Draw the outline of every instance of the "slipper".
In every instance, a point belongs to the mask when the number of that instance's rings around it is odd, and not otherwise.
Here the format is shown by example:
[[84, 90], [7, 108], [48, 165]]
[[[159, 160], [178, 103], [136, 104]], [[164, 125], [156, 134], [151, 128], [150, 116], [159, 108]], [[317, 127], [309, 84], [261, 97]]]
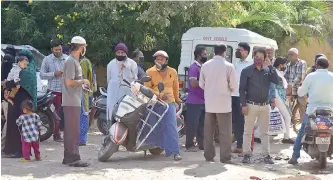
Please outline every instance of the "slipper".
[[77, 161], [76, 161], [72, 163], [68, 163], [69, 166], [72, 167], [88, 167], [90, 164], [86, 162], [84, 162], [80, 160], [79, 160]]

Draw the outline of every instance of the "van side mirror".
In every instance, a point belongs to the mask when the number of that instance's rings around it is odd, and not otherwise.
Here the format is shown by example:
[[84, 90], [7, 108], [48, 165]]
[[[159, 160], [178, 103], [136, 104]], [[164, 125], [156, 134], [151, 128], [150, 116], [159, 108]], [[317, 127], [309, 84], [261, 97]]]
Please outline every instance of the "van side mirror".
[[160, 93], [164, 90], [164, 85], [161, 81], [158, 85], [158, 89]]

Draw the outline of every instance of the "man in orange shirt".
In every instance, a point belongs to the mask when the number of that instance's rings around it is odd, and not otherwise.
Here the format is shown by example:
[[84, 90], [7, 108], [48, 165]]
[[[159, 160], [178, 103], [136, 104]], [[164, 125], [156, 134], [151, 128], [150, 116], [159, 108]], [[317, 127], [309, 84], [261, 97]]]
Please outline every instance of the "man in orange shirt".
[[[164, 51], [157, 51], [154, 55], [155, 62], [155, 66], [147, 70], [146, 74], [151, 77], [151, 81], [145, 83], [145, 86], [151, 88], [153, 92], [157, 95], [164, 101], [169, 104], [169, 109], [161, 121], [158, 127], [155, 131], [162, 131], [162, 135], [159, 143], [158, 144], [161, 148], [165, 149], [166, 156], [174, 155], [174, 160], [178, 161], [182, 159], [180, 155], [179, 139], [177, 129], [176, 111], [176, 107], [181, 101], [179, 97], [178, 75], [176, 70], [168, 66], [168, 54]], [[164, 85], [164, 89], [160, 94], [158, 90], [158, 85], [161, 81]]]

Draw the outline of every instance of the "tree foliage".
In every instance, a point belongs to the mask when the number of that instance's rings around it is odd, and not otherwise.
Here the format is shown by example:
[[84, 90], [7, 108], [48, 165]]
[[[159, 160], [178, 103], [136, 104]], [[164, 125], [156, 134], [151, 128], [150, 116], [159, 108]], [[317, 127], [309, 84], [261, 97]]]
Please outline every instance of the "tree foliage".
[[78, 35], [85, 37], [88, 43], [88, 55], [96, 64], [105, 64], [114, 57], [113, 47], [117, 42], [121, 41], [127, 44], [130, 50], [138, 48], [148, 53], [160, 49], [166, 50], [170, 56], [170, 62], [172, 66], [177, 67], [180, 55], [182, 34], [192, 27], [204, 26], [245, 28], [281, 42], [285, 39], [291, 39], [295, 42], [299, 40], [307, 41], [310, 37], [316, 37], [325, 38], [332, 33], [332, 20], [329, 8], [332, 7], [332, 3], [320, 1], [276, 1], [272, 2], [262, 1], [247, 1], [243, 2], [225, 1], [181, 1], [177, 2], [159, 1], [134, 1], [130, 2], [112, 1], [103, 1], [87, 2], [77, 1], [67, 2], [37, 1], [32, 3], [22, 2], [2, 2], [2, 43], [30, 44], [40, 49], [48, 49], [50, 40], [55, 37], [61, 38], [67, 44], [73, 36]]

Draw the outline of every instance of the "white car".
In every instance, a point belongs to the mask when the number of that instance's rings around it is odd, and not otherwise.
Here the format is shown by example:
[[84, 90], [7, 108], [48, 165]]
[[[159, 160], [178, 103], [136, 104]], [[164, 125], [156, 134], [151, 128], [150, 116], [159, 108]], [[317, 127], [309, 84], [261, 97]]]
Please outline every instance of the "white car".
[[[26, 49], [30, 50], [32, 53], [36, 64], [36, 68], [37, 74], [36, 72], [37, 80], [37, 97], [39, 97], [44, 96], [47, 92], [47, 84], [48, 82], [49, 81], [40, 79], [40, 68], [43, 60], [45, 56], [41, 53], [35, 48], [29, 45], [14, 45], [15, 50], [17, 55], [21, 50]], [[1, 44], [1, 59], [3, 58], [5, 54], [4, 52], [8, 45], [10, 44]]]

